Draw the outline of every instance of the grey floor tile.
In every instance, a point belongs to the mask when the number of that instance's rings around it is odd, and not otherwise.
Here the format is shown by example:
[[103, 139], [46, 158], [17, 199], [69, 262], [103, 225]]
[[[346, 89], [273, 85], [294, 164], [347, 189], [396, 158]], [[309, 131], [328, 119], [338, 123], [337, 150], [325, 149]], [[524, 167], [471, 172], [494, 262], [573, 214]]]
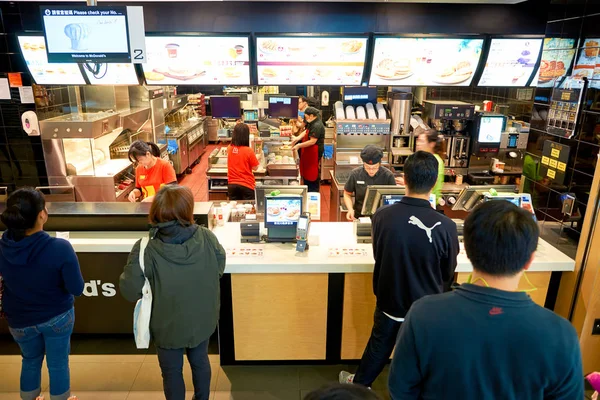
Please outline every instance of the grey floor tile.
[[214, 397], [211, 398], [214, 400], [300, 400], [300, 391], [294, 390], [287, 390], [283, 391], [216, 391]]
[[231, 391], [235, 392], [240, 391], [273, 390], [292, 390], [299, 391], [299, 373], [297, 367], [275, 366], [248, 366], [234, 366], [232, 367], [224, 367], [219, 371], [216, 390], [219, 391]]
[[313, 390], [325, 385], [338, 382], [338, 376], [340, 371], [344, 370], [348, 371], [349, 369], [347, 365], [338, 365], [334, 366], [303, 366], [299, 367], [300, 389], [303, 390]]

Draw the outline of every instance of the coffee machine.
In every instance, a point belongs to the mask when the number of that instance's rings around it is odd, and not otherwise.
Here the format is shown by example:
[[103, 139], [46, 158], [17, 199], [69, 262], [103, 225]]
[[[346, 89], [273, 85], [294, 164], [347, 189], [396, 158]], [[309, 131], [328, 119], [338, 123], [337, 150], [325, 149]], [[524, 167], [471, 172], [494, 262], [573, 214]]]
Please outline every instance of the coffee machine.
[[443, 136], [442, 151], [441, 155], [444, 160], [446, 167], [454, 169], [458, 173], [467, 173], [456, 169], [466, 169], [469, 165], [469, 160], [471, 140], [471, 124], [475, 111], [474, 105], [465, 102], [457, 101], [424, 101], [424, 109], [423, 120], [431, 127], [435, 129]]

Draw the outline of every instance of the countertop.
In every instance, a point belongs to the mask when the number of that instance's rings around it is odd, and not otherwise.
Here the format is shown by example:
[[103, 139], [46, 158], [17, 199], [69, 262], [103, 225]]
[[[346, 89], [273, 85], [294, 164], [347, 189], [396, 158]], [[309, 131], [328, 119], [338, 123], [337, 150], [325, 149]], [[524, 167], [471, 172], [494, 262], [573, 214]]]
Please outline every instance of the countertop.
[[[229, 254], [227, 258], [226, 273], [368, 273], [373, 271], [374, 262], [371, 244], [357, 244], [353, 231], [352, 222], [313, 222], [311, 226], [309, 240], [310, 250], [304, 253], [296, 253], [294, 243], [274, 243], [260, 244], [240, 243], [240, 234], [239, 223], [227, 223], [221, 227], [215, 227], [213, 231]], [[76, 252], [100, 252], [118, 253], [129, 252], [135, 242], [146, 234], [145, 232], [72, 232], [69, 239]], [[545, 241], [541, 240], [530, 272], [553, 271], [573, 271], [576, 262]], [[461, 245], [461, 252], [458, 257], [458, 266], [456, 272], [469, 272], [473, 269]], [[234, 256], [230, 254], [235, 251], [238, 255], [241, 249], [256, 249], [262, 251], [263, 256]], [[344, 247], [363, 254], [350, 256], [331, 256], [331, 250], [343, 252]]]

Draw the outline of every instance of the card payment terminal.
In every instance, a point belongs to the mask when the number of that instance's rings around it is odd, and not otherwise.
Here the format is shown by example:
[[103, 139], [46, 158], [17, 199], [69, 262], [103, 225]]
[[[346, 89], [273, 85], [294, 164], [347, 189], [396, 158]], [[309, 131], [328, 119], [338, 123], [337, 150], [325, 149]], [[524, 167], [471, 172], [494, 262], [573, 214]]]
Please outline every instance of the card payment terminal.
[[301, 215], [298, 220], [296, 234], [296, 239], [297, 243], [296, 247], [296, 251], [303, 252], [309, 248], [308, 241], [309, 232], [310, 224], [310, 213], [306, 212]]

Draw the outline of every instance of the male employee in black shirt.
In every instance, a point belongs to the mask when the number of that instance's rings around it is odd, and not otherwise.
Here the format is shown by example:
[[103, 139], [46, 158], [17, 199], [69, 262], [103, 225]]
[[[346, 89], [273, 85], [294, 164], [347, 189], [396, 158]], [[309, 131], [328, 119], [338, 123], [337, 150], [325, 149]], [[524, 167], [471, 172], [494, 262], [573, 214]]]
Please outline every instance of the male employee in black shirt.
[[531, 266], [538, 243], [539, 229], [531, 214], [506, 201], [496, 200], [479, 205], [466, 219], [464, 227], [464, 242], [467, 255], [474, 268], [469, 284], [464, 284], [452, 292], [419, 300], [413, 305], [399, 334], [389, 379], [390, 394], [393, 400], [442, 399], [448, 398], [466, 400], [494, 399], [511, 400], [572, 400], [584, 398], [583, 372], [578, 337], [574, 327], [565, 319], [534, 303], [527, 294], [517, 289], [524, 272]]
[[[379, 147], [372, 145], [367, 145], [361, 152], [360, 156], [363, 162], [363, 166], [357, 168], [352, 171], [344, 188], [344, 201], [348, 211], [347, 218], [350, 221], [360, 217], [362, 213], [362, 209], [366, 192], [368, 186], [373, 185], [396, 185], [395, 179], [391, 171], [380, 164], [383, 156], [383, 152]], [[355, 194], [354, 206], [352, 202], [352, 194]]]
[[382, 371], [392, 353], [400, 326], [413, 302], [427, 295], [442, 293], [444, 287], [453, 277], [459, 251], [459, 245], [456, 224], [451, 220], [433, 209], [429, 202], [430, 193], [437, 181], [438, 169], [438, 161], [431, 153], [418, 151], [407, 159], [404, 167], [406, 190], [406, 195], [396, 204], [379, 209], [372, 218], [373, 247], [375, 262], [373, 281], [374, 292], [377, 302], [371, 336], [355, 375], [342, 371], [339, 377], [341, 383], [353, 383], [370, 386]]

